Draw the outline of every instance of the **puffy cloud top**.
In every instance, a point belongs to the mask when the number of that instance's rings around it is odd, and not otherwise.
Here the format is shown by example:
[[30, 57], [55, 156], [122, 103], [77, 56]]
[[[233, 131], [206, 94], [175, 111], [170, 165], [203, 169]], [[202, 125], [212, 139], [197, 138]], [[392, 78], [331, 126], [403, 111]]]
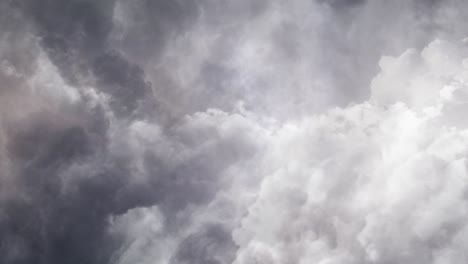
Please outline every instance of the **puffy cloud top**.
[[8, 264], [34, 263], [197, 264], [279, 264], [426, 263], [467, 263], [468, 231], [467, 180], [468, 127], [465, 118], [468, 107], [468, 45], [465, 40], [468, 4], [458, 0], [393, 2], [387, 1], [210, 1], [128, 1], [52, 0], [43, 2], [21, 0], [0, 2], [0, 262]]

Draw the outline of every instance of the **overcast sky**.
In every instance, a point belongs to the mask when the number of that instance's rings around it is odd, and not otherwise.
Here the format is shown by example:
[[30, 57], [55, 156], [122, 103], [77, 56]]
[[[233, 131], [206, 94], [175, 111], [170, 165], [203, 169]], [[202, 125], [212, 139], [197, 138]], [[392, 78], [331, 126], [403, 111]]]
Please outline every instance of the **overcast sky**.
[[131, 0], [0, 0], [0, 263], [11, 264], [309, 264], [439, 264], [468, 263], [468, 120], [468, 2], [461, 0]]

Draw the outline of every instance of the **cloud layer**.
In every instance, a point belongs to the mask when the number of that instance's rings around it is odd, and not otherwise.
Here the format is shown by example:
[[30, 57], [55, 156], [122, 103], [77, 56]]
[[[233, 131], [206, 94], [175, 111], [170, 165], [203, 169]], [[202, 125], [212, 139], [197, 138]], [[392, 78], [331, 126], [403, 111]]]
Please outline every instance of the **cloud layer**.
[[171, 264], [336, 263], [465, 263], [468, 259], [464, 249], [468, 246], [467, 171], [468, 132], [464, 116], [468, 106], [468, 45], [465, 38], [467, 4], [462, 1], [324, 1], [162, 1], [21, 0], [0, 2], [0, 252], [2, 263], [167, 263]]

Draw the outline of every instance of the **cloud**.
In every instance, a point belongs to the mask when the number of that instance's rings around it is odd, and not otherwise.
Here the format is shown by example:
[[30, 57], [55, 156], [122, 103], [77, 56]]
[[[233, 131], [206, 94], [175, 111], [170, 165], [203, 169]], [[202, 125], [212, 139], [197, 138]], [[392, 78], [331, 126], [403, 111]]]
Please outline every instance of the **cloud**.
[[[443, 97], [444, 89], [466, 90], [466, 69], [462, 57], [445, 55], [461, 52], [465, 48], [463, 44], [451, 44], [437, 39], [422, 51], [411, 50], [396, 58], [385, 58], [381, 59], [382, 71], [374, 80], [372, 88], [374, 101], [336, 109], [324, 114], [286, 125], [275, 134], [273, 143], [277, 150], [266, 154], [267, 163], [277, 165], [270, 174], [265, 175], [255, 203], [250, 206], [240, 228], [234, 231], [234, 237], [240, 248], [235, 263], [435, 263], [462, 262], [466, 260], [461, 249], [467, 244], [460, 238], [465, 236], [467, 213], [465, 209], [467, 185], [463, 183], [467, 176], [465, 160], [467, 133], [463, 125], [459, 127], [455, 124], [443, 124], [462, 112], [444, 112], [453, 104], [459, 104], [454, 97], [448, 100]], [[391, 90], [389, 86], [399, 89], [401, 80], [409, 90]], [[446, 65], [441, 70], [439, 58], [444, 58], [451, 68]], [[397, 98], [382, 93], [393, 92]], [[420, 102], [429, 104], [422, 109]], [[425, 85], [431, 80], [432, 87]]]
[[[322, 114], [286, 122], [263, 119], [254, 113], [244, 110], [232, 116], [216, 109], [185, 120], [191, 125], [182, 125], [188, 131], [197, 131], [196, 127], [209, 134], [207, 128], [238, 137], [254, 133], [257, 142], [264, 142], [256, 150], [254, 158], [248, 158], [256, 165], [248, 167], [245, 162], [237, 163], [229, 162], [231, 168], [218, 175], [229, 175], [235, 172], [228, 184], [217, 188], [218, 194], [211, 198], [210, 206], [188, 210], [192, 222], [183, 224], [170, 236], [161, 235], [171, 229], [159, 228], [158, 233], [133, 236], [134, 232], [126, 231], [135, 239], [120, 258], [123, 263], [156, 261], [182, 263], [188, 259], [205, 263], [407, 263], [440, 263], [465, 261], [464, 253], [467, 213], [465, 209], [466, 169], [465, 159], [467, 135], [463, 124], [445, 123], [464, 114], [460, 111], [445, 111], [462, 103], [461, 97], [448, 95], [466, 89], [466, 66], [461, 56], [448, 57], [443, 54], [461, 54], [465, 48], [464, 44], [436, 40], [420, 51], [410, 50], [397, 57], [384, 57], [381, 61], [382, 70], [373, 81], [371, 100], [343, 108], [332, 109]], [[395, 93], [398, 97], [382, 96], [389, 88], [383, 80], [388, 77], [395, 84], [409, 83], [412, 93]], [[208, 235], [215, 222], [220, 230], [232, 230], [232, 241], [223, 235]], [[120, 230], [139, 229], [142, 225], [138, 219]], [[440, 67], [440, 58], [445, 58], [451, 67]], [[219, 214], [230, 210], [228, 219]], [[116, 219], [128, 219], [126, 213]], [[212, 244], [212, 239], [226, 238]], [[427, 78], [434, 86], [426, 86]], [[158, 218], [154, 223], [167, 222]], [[228, 255], [218, 257], [219, 251]], [[216, 251], [217, 246], [224, 248]]]
[[462, 263], [466, 261], [466, 160], [467, 133], [464, 118], [466, 110], [467, 52], [464, 41], [467, 5], [460, 1], [410, 1], [403, 3], [380, 1], [185, 1], [94, 1], [82, 0], [37, 2], [24, 0], [0, 2], [0, 215], [0, 254], [4, 263], [199, 263]]

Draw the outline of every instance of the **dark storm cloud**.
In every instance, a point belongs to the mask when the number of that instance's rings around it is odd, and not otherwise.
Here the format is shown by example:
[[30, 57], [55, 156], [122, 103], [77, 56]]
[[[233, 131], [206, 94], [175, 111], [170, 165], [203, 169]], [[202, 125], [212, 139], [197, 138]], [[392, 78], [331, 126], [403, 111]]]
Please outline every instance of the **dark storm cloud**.
[[76, 82], [80, 81], [78, 74], [82, 71], [86, 71], [89, 63], [95, 57], [106, 51], [107, 47], [107, 38], [109, 33], [112, 29], [112, 13], [114, 0], [96, 1], [79, 0], [65, 1], [54, 0], [46, 1], [35, 1], [23, 0], [14, 2], [17, 6], [33, 24], [37, 31], [37, 35], [41, 38], [41, 42], [56, 65], [58, 65], [62, 73], [69, 81]]
[[[107, 262], [113, 242], [106, 238], [107, 219], [111, 213], [120, 213], [140, 203], [138, 196], [125, 189], [130, 173], [111, 158], [107, 150], [108, 121], [99, 107], [88, 109], [84, 104], [41, 112], [21, 122], [2, 120], [2, 130], [7, 136], [6, 154], [15, 168], [14, 181], [18, 187], [15, 194], [1, 201], [0, 235], [2, 239], [0, 245], [3, 263], [102, 263]], [[22, 92], [25, 104], [31, 95], [20, 88], [37, 67], [45, 67], [38, 64], [37, 49], [21, 48], [26, 41], [25, 33], [34, 32], [41, 39], [40, 43], [66, 80], [72, 84], [88, 83], [81, 78], [89, 72], [97, 78], [99, 87], [114, 98], [113, 109], [118, 115], [127, 115], [136, 109], [138, 103], [147, 91], [148, 85], [144, 80], [143, 72], [116, 53], [108, 51], [107, 36], [112, 28], [112, 1], [17, 1], [8, 3], [2, 2], [2, 13], [3, 27], [8, 27], [3, 32], [2, 60], [9, 68], [2, 68], [2, 96], [16, 96], [19, 105]], [[74, 166], [87, 166], [89, 170], [84, 177], [67, 172]], [[73, 179], [73, 187], [65, 192], [63, 183]], [[2, 175], [2, 185], [8, 184], [6, 176]], [[24, 26], [24, 17], [33, 27]], [[42, 99], [37, 98], [31, 107]], [[12, 113], [21, 111], [15, 108]], [[30, 59], [21, 59], [28, 55]]]
[[180, 244], [176, 253], [172, 259], [170, 264], [214, 264], [229, 263], [234, 260], [234, 254], [236, 247], [231, 238], [230, 231], [223, 228], [225, 227], [215, 224], [208, 224], [196, 233], [188, 235]]
[[[16, 7], [24, 13], [36, 29], [42, 45], [67, 81], [77, 85], [93, 85], [92, 78], [97, 80], [96, 87], [111, 96], [113, 101], [112, 107], [118, 115], [129, 115], [138, 108], [140, 101], [151, 88], [141, 67], [131, 61], [141, 62], [159, 52], [166, 43], [167, 39], [176, 32], [180, 32], [197, 13], [196, 5], [190, 1], [182, 3], [175, 1], [137, 1], [129, 3], [112, 0], [98, 1], [80, 0], [62, 1], [58, 0], [42, 1], [21, 0], [15, 3]], [[112, 35], [112, 31], [119, 31], [118, 25], [114, 25], [114, 13], [116, 9], [126, 13], [130, 21], [125, 21], [128, 31]], [[121, 49], [123, 53], [114, 49]]]
[[[305, 114], [310, 115], [314, 106], [308, 91], [315, 88], [308, 79], [326, 79], [332, 104], [347, 104], [363, 96], [364, 90], [376, 70], [377, 61], [383, 53], [393, 54], [411, 46], [419, 46], [440, 33], [459, 37], [463, 33], [450, 28], [455, 22], [434, 19], [440, 11], [455, 5], [453, 1], [412, 1], [405, 7], [390, 2], [377, 4], [364, 0], [270, 1], [206, 1], [140, 0], [136, 1], [102, 0], [20, 0], [0, 2], [0, 83], [0, 170], [0, 189], [12, 189], [0, 198], [0, 262], [7, 264], [112, 263], [121, 261], [138, 238], [126, 242], [128, 234], [110, 234], [110, 219], [123, 217], [134, 209], [156, 206], [162, 215], [164, 226], [157, 235], [180, 239], [168, 261], [173, 264], [193, 263], [216, 264], [233, 262], [238, 246], [230, 235], [238, 223], [225, 223], [199, 216], [230, 183], [239, 175], [236, 166], [243, 167], [260, 152], [259, 137], [247, 133], [256, 127], [237, 115], [223, 117], [222, 111], [206, 113], [207, 107], [233, 111], [241, 98], [253, 109], [284, 117], [295, 116], [294, 109], [306, 101]], [[151, 238], [138, 251], [137, 260], [152, 252]], [[42, 69], [52, 76], [40, 82], [36, 75]], [[163, 120], [166, 115], [177, 118], [168, 122]], [[247, 173], [253, 179], [257, 171], [253, 169]], [[304, 23], [313, 13], [311, 25]], [[296, 65], [312, 66], [297, 70]], [[194, 222], [198, 228], [189, 229]], [[51, 89], [40, 89], [49, 84]], [[65, 82], [54, 83], [57, 78]], [[222, 204], [221, 209], [231, 208]]]
[[[129, 2], [125, 1], [107, 0], [101, 1], [79, 0], [62, 1], [58, 0], [38, 1], [22, 0], [15, 3], [33, 23], [44, 46], [53, 60], [60, 68], [66, 77], [73, 81], [80, 81], [76, 75], [83, 71], [89, 70], [89, 64], [96, 58], [111, 50], [116, 46], [121, 49], [134, 59], [140, 62], [152, 54], [156, 53], [160, 50], [172, 33], [181, 31], [197, 13], [197, 7], [193, 1], [184, 1], [186, 2], [160, 0], [154, 1], [135, 1]], [[119, 31], [119, 25], [114, 25], [114, 16], [120, 15], [113, 12], [117, 9], [125, 14], [128, 31], [118, 33], [117, 39], [109, 39], [112, 31]]]
[[105, 241], [106, 216], [117, 209], [114, 200], [115, 193], [122, 185], [123, 175], [106, 172], [89, 180], [76, 180], [72, 191], [64, 192], [63, 187], [63, 174], [71, 166], [90, 163], [95, 159], [101, 159], [100, 155], [105, 155], [105, 137], [106, 129], [104, 120], [97, 118], [101, 114], [99, 110], [88, 113], [78, 109], [65, 109], [62, 115], [69, 118], [77, 115], [81, 120], [85, 120], [83, 124], [62, 124], [50, 119], [47, 113], [36, 115], [29, 124], [18, 125], [11, 128], [7, 155], [17, 164], [16, 179], [20, 185], [17, 195], [4, 202], [2, 210], [6, 217], [1, 219], [2, 241], [1, 249], [5, 263], [60, 263], [66, 260], [70, 263], [101, 263], [106, 261], [112, 241]]
[[19, 7], [33, 23], [41, 40], [42, 45], [67, 81], [80, 85], [92, 85], [90, 78], [94, 77], [97, 81], [96, 86], [111, 97], [113, 109], [117, 115], [129, 115], [135, 111], [138, 106], [139, 102], [150, 89], [149, 85], [144, 79], [144, 73], [139, 66], [132, 63], [110, 47], [108, 38], [113, 26], [113, 12], [115, 1], [98, 1], [75, 0], [71, 1], [19, 1]]
[[117, 52], [111, 51], [97, 57], [92, 68], [97, 78], [97, 86], [103, 91], [111, 96], [111, 106], [114, 111], [119, 117], [123, 115], [127, 116], [136, 110], [144, 97], [151, 89], [150, 84], [145, 79], [143, 70], [135, 64], [131, 64]]
[[[174, 215], [191, 204], [206, 203], [216, 190], [216, 173], [223, 168], [204, 169], [203, 158], [187, 162], [179, 168], [166, 168], [165, 161], [148, 153], [144, 159], [153, 178], [149, 183], [133, 184], [132, 156], [113, 153], [109, 145], [109, 134], [118, 133], [119, 127], [110, 129], [108, 117], [100, 105], [90, 108], [85, 105], [87, 98], [79, 104], [42, 112], [5, 128], [8, 135], [7, 154], [16, 167], [15, 180], [20, 187], [17, 194], [2, 202], [2, 217], [0, 223], [2, 240], [0, 247], [4, 263], [62, 263], [66, 260], [70, 263], [106, 263], [120, 246], [118, 237], [110, 237], [107, 233], [109, 216], [125, 213], [129, 208], [161, 204], [167, 215]], [[131, 62], [110, 43], [109, 36], [112, 29], [113, 1], [18, 1], [11, 7], [12, 11], [21, 11], [22, 16], [33, 26], [28, 29], [39, 37], [41, 45], [66, 82], [79, 87], [79, 91], [84, 92], [82, 85], [93, 85], [100, 91], [110, 96], [109, 106], [117, 119], [141, 117], [135, 114], [150, 91], [150, 85], [145, 79], [145, 72], [136, 64]], [[141, 17], [147, 20], [143, 28], [133, 29], [122, 39], [123, 51], [137, 59], [142, 59], [146, 54], [159, 50], [172, 30], [181, 30], [179, 21], [189, 17], [182, 9], [188, 7], [171, 1], [147, 1], [136, 7], [146, 13]], [[23, 65], [43, 66], [31, 64], [31, 60], [17, 61], [11, 60], [17, 70]], [[148, 33], [144, 42], [152, 43], [152, 47], [144, 47], [140, 37]], [[22, 55], [12, 46], [6, 55]], [[187, 175], [195, 172], [197, 180], [187, 181]], [[13, 86], [18, 86], [25, 80], [18, 80]], [[133, 49], [124, 49], [127, 44]], [[74, 170], [81, 166], [84, 170]], [[224, 163], [231, 162], [229, 157]], [[193, 170], [194, 165], [200, 168]]]
[[136, 1], [118, 1], [114, 7], [114, 20], [116, 23], [111, 37], [113, 42], [112, 45], [123, 51], [127, 55], [139, 63], [145, 65], [153, 57], [158, 55], [171, 38], [189, 28], [199, 14], [199, 6], [197, 6], [197, 1], [191, 0], [184, 1], [150, 0], [138, 0]]

